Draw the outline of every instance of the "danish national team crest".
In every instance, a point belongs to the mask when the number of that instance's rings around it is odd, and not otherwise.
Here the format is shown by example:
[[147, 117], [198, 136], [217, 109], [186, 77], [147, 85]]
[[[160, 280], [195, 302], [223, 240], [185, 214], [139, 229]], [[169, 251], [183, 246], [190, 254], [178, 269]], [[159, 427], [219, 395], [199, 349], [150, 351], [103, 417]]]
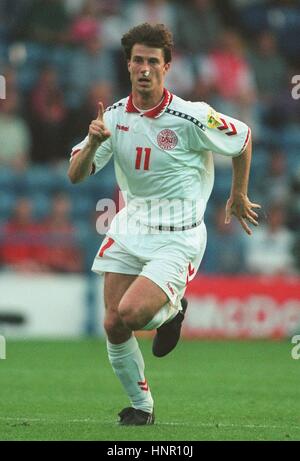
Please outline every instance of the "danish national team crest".
[[157, 136], [157, 141], [160, 148], [164, 150], [170, 150], [176, 147], [178, 140], [177, 136], [175, 132], [169, 129], [163, 129]]

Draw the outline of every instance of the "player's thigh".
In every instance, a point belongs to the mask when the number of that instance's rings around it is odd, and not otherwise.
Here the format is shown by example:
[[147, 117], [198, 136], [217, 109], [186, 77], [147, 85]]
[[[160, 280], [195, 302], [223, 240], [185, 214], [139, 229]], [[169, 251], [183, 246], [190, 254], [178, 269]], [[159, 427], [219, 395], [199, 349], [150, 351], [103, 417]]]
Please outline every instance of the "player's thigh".
[[116, 315], [118, 312], [118, 307], [121, 300], [124, 295], [128, 289], [130, 287], [137, 277], [137, 275], [132, 275], [116, 273], [106, 272], [104, 278], [104, 299], [106, 312], [114, 312]]
[[151, 320], [155, 314], [159, 311], [162, 306], [168, 302], [168, 298], [166, 294], [157, 284], [147, 277], [141, 275], [136, 278], [132, 284], [128, 287], [121, 300], [119, 306], [119, 312], [122, 316], [123, 319], [128, 313], [128, 315], [142, 319], [146, 322]]
[[104, 320], [104, 327], [109, 341], [114, 344], [119, 344], [128, 340], [132, 334], [131, 330], [124, 323], [119, 314], [118, 307], [120, 300], [128, 288], [134, 281], [137, 275], [131, 275], [115, 273], [105, 273], [104, 284], [105, 313]]

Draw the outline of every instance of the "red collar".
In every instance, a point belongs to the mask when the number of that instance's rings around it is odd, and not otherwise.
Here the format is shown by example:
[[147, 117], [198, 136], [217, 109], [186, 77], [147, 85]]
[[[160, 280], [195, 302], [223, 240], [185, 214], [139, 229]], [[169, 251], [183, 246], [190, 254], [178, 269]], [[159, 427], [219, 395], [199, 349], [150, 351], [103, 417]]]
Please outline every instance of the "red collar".
[[[161, 116], [165, 111], [166, 109], [170, 104], [173, 98], [173, 96], [168, 90], [164, 88], [163, 98], [159, 105], [152, 109], [148, 110], [148, 111], [143, 113], [143, 116], [144, 115], [151, 118], [157, 118]], [[132, 94], [130, 94], [127, 101], [126, 108], [127, 109], [125, 109], [127, 113], [139, 113], [139, 110], [134, 106], [133, 101]]]

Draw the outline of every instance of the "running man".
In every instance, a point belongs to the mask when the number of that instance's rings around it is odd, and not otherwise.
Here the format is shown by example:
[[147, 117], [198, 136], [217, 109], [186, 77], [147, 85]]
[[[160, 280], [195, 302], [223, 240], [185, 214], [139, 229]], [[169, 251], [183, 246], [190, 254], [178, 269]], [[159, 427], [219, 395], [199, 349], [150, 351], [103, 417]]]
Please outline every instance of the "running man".
[[233, 175], [231, 192], [226, 205], [226, 222], [230, 222], [232, 215], [236, 216], [245, 232], [251, 234], [249, 224], [258, 225], [258, 217], [254, 209], [261, 207], [249, 200], [247, 194], [251, 157], [251, 130], [244, 123], [217, 112], [206, 103], [186, 101], [171, 93], [164, 85], [165, 77], [170, 67], [173, 43], [171, 32], [163, 24], [151, 25], [147, 23], [134, 27], [122, 37], [132, 88], [131, 94], [105, 110], [100, 102], [97, 118], [91, 122], [87, 137], [73, 148], [68, 175], [72, 183], [78, 183], [101, 170], [113, 155], [117, 182], [124, 196], [126, 206], [116, 215], [94, 261], [92, 270], [99, 274], [105, 274], [104, 283], [105, 314], [104, 327], [107, 334], [107, 347], [109, 360], [132, 404], [119, 413], [120, 425], [145, 425], [154, 423], [153, 399], [144, 372], [144, 361], [133, 331], [156, 329], [152, 349], [154, 356], [163, 357], [177, 345], [187, 304], [183, 296], [187, 285], [196, 274], [206, 247], [206, 230], [203, 218], [207, 202], [213, 188], [214, 174], [212, 151], [232, 157]]

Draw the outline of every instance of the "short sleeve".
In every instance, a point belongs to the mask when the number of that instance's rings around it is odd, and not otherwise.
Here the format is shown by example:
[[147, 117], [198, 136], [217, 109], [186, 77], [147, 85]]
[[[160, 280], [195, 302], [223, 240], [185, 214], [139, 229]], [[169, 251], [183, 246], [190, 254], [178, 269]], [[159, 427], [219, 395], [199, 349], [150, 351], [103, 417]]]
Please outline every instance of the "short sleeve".
[[74, 146], [73, 147], [70, 156], [70, 162], [72, 161], [75, 156], [80, 150], [84, 148], [88, 140], [88, 136], [86, 136], [84, 140], [83, 140], [79, 143]]
[[240, 155], [245, 150], [251, 135], [251, 130], [245, 123], [226, 115], [217, 112], [211, 107], [205, 103], [201, 103], [201, 109], [198, 116], [201, 123], [198, 125], [194, 125], [191, 140], [191, 146], [193, 150], [209, 150], [223, 155], [232, 157]]
[[[104, 167], [109, 161], [113, 154], [112, 143], [111, 137], [110, 137], [100, 145], [96, 152], [93, 163], [92, 169], [90, 175], [95, 174], [99, 171], [104, 168]], [[71, 153], [70, 162], [74, 157], [79, 151], [85, 147], [88, 141], [88, 136], [86, 136], [84, 140], [77, 144], [73, 147]], [[107, 128], [111, 131], [111, 126], [110, 119], [105, 112], [104, 117], [104, 121]]]

